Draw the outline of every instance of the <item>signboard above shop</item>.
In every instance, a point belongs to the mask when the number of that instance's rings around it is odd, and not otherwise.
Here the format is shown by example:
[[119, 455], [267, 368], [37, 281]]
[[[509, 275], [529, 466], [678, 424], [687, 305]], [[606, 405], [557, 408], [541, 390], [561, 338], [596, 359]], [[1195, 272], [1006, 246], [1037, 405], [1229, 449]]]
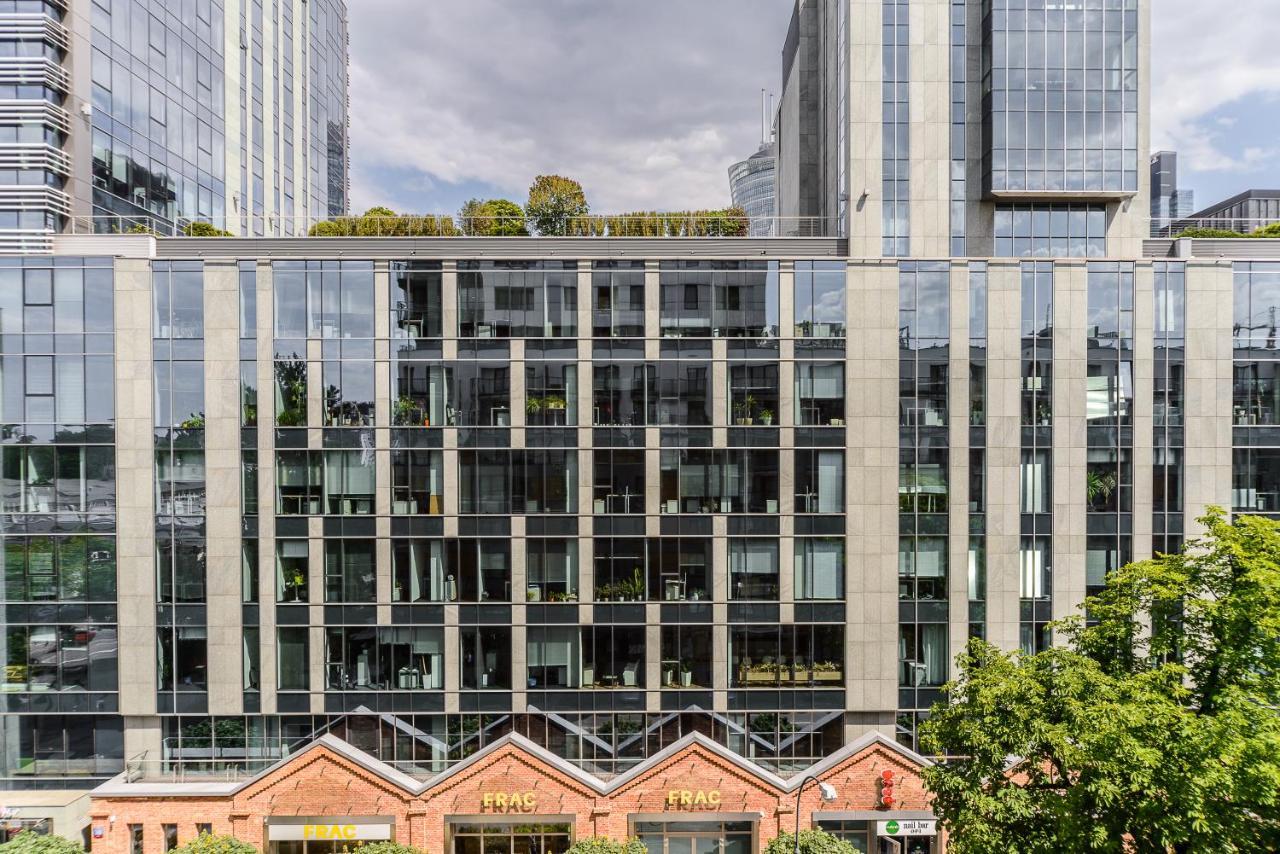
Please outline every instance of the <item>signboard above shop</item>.
[[319, 841], [323, 840], [346, 841], [383, 841], [392, 839], [392, 826], [388, 823], [369, 824], [347, 823], [337, 821], [319, 821], [315, 823], [285, 824], [268, 824], [267, 831], [268, 841]]
[[891, 819], [883, 821], [877, 821], [876, 830], [878, 836], [891, 837], [936, 836], [936, 820], [902, 819]]

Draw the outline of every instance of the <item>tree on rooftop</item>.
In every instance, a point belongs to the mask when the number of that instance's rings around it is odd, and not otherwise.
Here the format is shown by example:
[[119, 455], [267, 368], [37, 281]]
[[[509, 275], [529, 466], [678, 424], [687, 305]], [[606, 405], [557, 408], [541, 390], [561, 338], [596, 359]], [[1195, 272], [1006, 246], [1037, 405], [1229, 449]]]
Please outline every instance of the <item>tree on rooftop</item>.
[[506, 199], [495, 199], [485, 200], [473, 199], [466, 202], [459, 213], [459, 223], [464, 234], [471, 236], [527, 236], [528, 232], [525, 219], [525, 211], [516, 203]]
[[581, 185], [575, 180], [561, 176], [543, 176], [536, 177], [530, 189], [525, 212], [530, 223], [541, 236], [562, 236], [568, 233], [570, 222], [576, 218], [586, 216], [590, 210]]
[[1254, 516], [1230, 521], [1216, 508], [1201, 520], [1208, 534], [1179, 553], [1132, 564], [1111, 574], [1102, 592], [1086, 601], [1085, 612], [1053, 626], [1062, 644], [1037, 655], [1008, 654], [976, 640], [960, 658], [960, 674], [921, 729], [925, 750], [950, 757], [924, 772], [955, 854], [1048, 854], [1065, 851], [1146, 854], [1280, 850], [1280, 525]]

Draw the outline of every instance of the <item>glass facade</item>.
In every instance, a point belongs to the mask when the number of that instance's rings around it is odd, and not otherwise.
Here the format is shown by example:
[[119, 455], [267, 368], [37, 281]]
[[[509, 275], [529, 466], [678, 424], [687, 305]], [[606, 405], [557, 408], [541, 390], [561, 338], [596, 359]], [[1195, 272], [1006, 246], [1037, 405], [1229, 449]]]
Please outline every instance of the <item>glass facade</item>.
[[1241, 262], [1234, 265], [1234, 382], [1232, 416], [1233, 460], [1231, 508], [1235, 513], [1280, 517], [1280, 433], [1275, 426], [1280, 419], [1274, 418], [1276, 394], [1274, 383], [1277, 341], [1277, 313], [1280, 309], [1280, 264], [1268, 262]]
[[1050, 641], [1047, 625], [1053, 618], [1054, 575], [1053, 548], [1054, 409], [1055, 393], [1054, 388], [1055, 270], [1052, 262], [1022, 262], [1020, 266], [1021, 290], [1021, 377], [1020, 406], [1021, 442], [1019, 480], [1019, 506], [1021, 517], [1019, 561], [1019, 646], [1024, 652], [1033, 653], [1045, 649]]
[[1075, 4], [1049, 5], [1021, 0], [984, 0], [984, 28], [987, 40], [983, 84], [985, 137], [984, 183], [988, 192], [1048, 194], [1063, 192], [1085, 192], [1132, 195], [1138, 190], [1139, 72], [1138, 0], [1088, 0]]
[[882, 0], [883, 16], [883, 98], [882, 121], [883, 155], [883, 217], [883, 255], [888, 256], [907, 256], [911, 253], [910, 230], [910, 161], [911, 149], [910, 130], [911, 118], [909, 93], [911, 80], [910, 13], [908, 0]]
[[6, 788], [92, 787], [124, 769], [123, 725], [118, 712], [117, 512], [114, 299], [112, 259], [67, 257], [7, 261], [0, 264], [0, 448], [2, 455], [0, 510], [0, 595], [5, 613], [3, 644], [5, 672], [0, 699], [0, 725], [4, 734], [0, 780]]

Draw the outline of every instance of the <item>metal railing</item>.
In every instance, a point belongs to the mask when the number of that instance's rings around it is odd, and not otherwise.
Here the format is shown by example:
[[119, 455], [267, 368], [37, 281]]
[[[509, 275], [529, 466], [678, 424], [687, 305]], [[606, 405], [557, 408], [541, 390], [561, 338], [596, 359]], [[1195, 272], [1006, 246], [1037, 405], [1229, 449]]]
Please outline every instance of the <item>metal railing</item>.
[[1280, 223], [1280, 217], [1260, 218], [1206, 217], [1194, 218], [1184, 217], [1152, 218], [1150, 222], [1150, 235], [1154, 238], [1175, 238], [1186, 232], [1207, 231], [1233, 232], [1240, 235], [1248, 236], [1259, 230], [1276, 223]]
[[323, 217], [233, 216], [218, 218], [168, 218], [154, 214], [74, 216], [67, 220], [66, 234], [148, 234], [163, 237], [199, 236], [280, 237], [500, 237], [534, 239], [551, 238], [692, 238], [783, 237], [816, 238], [837, 236], [836, 221], [826, 217], [776, 217], [764, 218], [715, 214], [675, 214], [643, 215], [591, 215], [569, 219], [553, 234], [538, 234], [520, 217], [459, 217], [447, 214]]

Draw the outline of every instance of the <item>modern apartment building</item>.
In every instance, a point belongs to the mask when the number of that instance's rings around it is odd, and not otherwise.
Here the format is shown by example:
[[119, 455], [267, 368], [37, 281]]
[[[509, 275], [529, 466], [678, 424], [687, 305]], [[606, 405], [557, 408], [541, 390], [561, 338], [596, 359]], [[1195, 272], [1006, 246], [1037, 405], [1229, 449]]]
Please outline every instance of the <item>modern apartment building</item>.
[[166, 234], [192, 220], [210, 221], [237, 234], [292, 234], [309, 219], [344, 214], [347, 206], [346, 0], [192, 0], [180, 3], [157, 0], [11, 0], [0, 5], [0, 49], [6, 56], [0, 87], [0, 253], [49, 252], [53, 234], [150, 228]]
[[[826, 54], [835, 32], [848, 85], [793, 91], [835, 104], [847, 199], [808, 172], [787, 171], [842, 223], [830, 236], [757, 238], [156, 238], [146, 235], [58, 237], [55, 255], [0, 262], [0, 405], [6, 629], [2, 775], [32, 822], [97, 786], [81, 827], [104, 852], [154, 854], [204, 828], [235, 833], [274, 854], [321, 854], [342, 840], [393, 838], [437, 852], [563, 850], [574, 835], [641, 836], [653, 851], [751, 852], [793, 822], [830, 828], [866, 851], [942, 852], [920, 776], [918, 729], [969, 637], [1033, 651], [1053, 641], [1046, 629], [1124, 561], [1178, 548], [1206, 506], [1280, 515], [1280, 395], [1274, 375], [1280, 251], [1275, 242], [1145, 240], [1145, 10], [1132, 0], [1088, 0], [1074, 6], [854, 1], [801, 7], [786, 55]], [[837, 789], [831, 802], [805, 783], [809, 774]]]

